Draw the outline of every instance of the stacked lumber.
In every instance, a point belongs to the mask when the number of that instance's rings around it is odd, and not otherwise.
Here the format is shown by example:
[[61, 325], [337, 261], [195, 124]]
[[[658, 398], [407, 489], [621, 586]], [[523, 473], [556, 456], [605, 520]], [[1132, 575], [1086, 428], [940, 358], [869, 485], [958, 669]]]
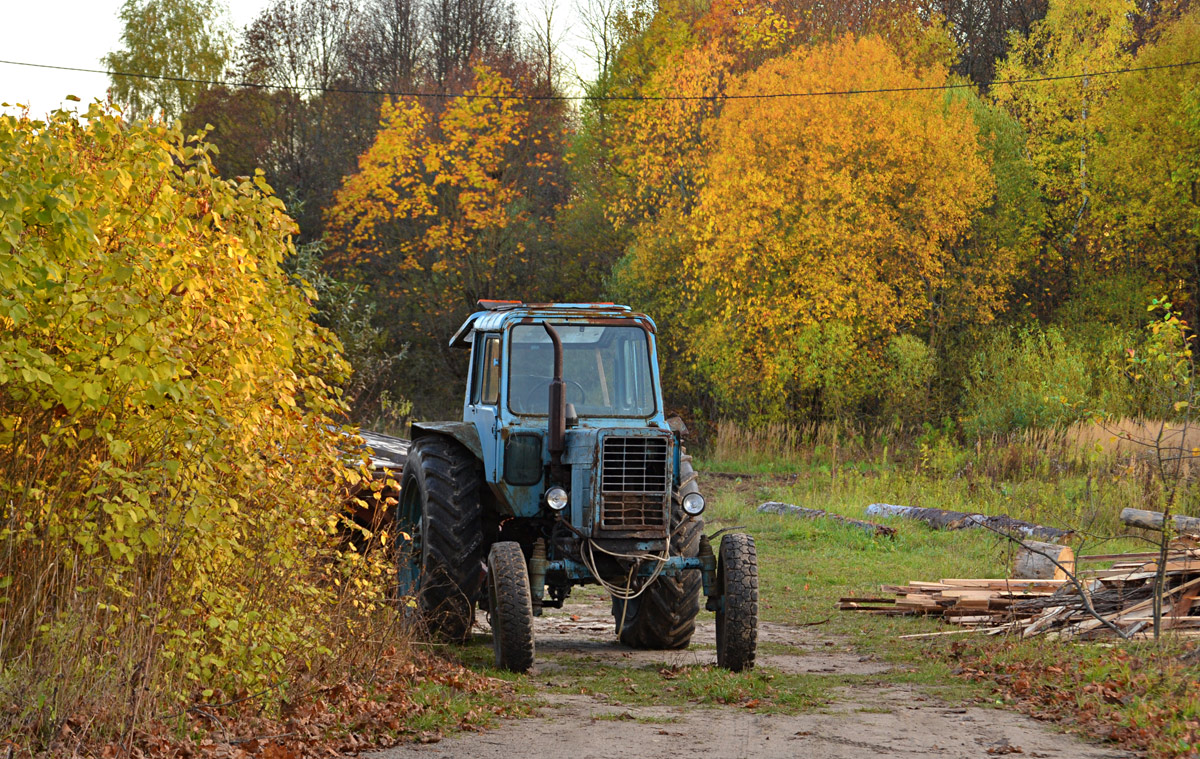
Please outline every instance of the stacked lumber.
[[[936, 582], [910, 581], [906, 586], [884, 585], [880, 596], [869, 598], [847, 597], [839, 600], [838, 609], [873, 615], [938, 617], [962, 628], [962, 633], [977, 630], [991, 634], [1008, 633], [1028, 637], [1041, 634], [1064, 638], [1148, 637], [1153, 627], [1154, 583], [1160, 557], [1157, 552], [1079, 556], [1077, 562], [1109, 562], [1108, 568], [1080, 570], [1067, 579], [943, 579]], [[1194, 539], [1173, 540], [1166, 560], [1162, 606], [1162, 628], [1183, 635], [1200, 635], [1200, 548]], [[933, 633], [906, 637], [921, 637], [953, 633]]]
[[[880, 587], [883, 592], [893, 594], [889, 597], [862, 598], [848, 597], [839, 600], [838, 609], [890, 616], [938, 616], [967, 627], [990, 626], [1013, 620], [1015, 613], [1013, 607], [1018, 601], [1051, 597], [1063, 587], [1065, 580], [960, 578], [956, 579], [943, 579], [936, 582], [912, 581], [905, 586], [885, 585]], [[1025, 618], [1032, 616], [1036, 611], [1020, 615]]]

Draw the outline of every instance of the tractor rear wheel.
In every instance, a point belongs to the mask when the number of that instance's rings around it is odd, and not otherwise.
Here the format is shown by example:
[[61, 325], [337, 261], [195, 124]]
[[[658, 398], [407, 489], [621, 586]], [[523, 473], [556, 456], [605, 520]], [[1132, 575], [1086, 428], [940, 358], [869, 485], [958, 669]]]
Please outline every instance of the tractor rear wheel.
[[492, 632], [496, 667], [515, 672], [527, 672], [533, 667], [534, 655], [533, 616], [529, 575], [524, 555], [519, 544], [510, 540], [493, 544], [488, 557], [489, 616]]
[[[695, 619], [699, 611], [702, 578], [698, 571], [686, 571], [674, 576], [659, 576], [638, 598], [627, 601], [613, 598], [613, 611], [616, 623], [620, 628], [620, 639], [623, 644], [640, 649], [681, 649], [688, 646], [695, 630]], [[682, 509], [682, 498], [690, 493], [699, 492], [697, 476], [692, 466], [691, 455], [681, 455], [680, 486], [674, 494], [671, 525], [673, 529], [677, 526], [671, 541], [671, 555], [694, 557], [698, 555], [700, 537], [703, 531], [702, 517], [689, 517]]]
[[758, 585], [756, 548], [752, 536], [736, 533], [723, 536], [719, 554], [717, 584], [722, 596], [716, 615], [717, 662], [719, 666], [736, 672], [751, 669], [755, 662], [757, 637]]
[[396, 527], [412, 539], [398, 551], [398, 594], [403, 605], [415, 594], [421, 618], [429, 634], [448, 641], [463, 642], [468, 638], [474, 619], [474, 603], [481, 595], [485, 566], [485, 547], [482, 527], [481, 478], [477, 458], [460, 444], [445, 438], [429, 437], [414, 441], [403, 471]]

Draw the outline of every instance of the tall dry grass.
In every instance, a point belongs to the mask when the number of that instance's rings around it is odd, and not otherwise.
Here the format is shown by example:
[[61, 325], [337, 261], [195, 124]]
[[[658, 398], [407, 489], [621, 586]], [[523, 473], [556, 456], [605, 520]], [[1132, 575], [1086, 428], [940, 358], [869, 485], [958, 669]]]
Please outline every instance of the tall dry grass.
[[1092, 422], [1075, 424], [1064, 432], [1065, 440], [1078, 447], [1091, 450], [1100, 450], [1118, 457], [1127, 456], [1154, 457], [1156, 449], [1160, 448], [1171, 456], [1173, 451], [1189, 452], [1200, 448], [1200, 427], [1167, 421], [1126, 418], [1110, 422], [1098, 423]]
[[[1160, 510], [1165, 496], [1152, 443], [1161, 433], [1176, 454], [1200, 444], [1200, 433], [1146, 420], [1129, 419], [1107, 424], [1081, 423], [1065, 429], [1029, 430], [981, 438], [965, 443], [946, 430], [906, 430], [891, 426], [871, 428], [829, 424], [777, 425], [754, 429], [729, 421], [718, 424], [708, 447], [701, 451], [702, 468], [715, 472], [791, 474], [798, 503], [853, 514], [871, 502], [882, 501], [963, 511], [1005, 514], [1037, 523], [1070, 528], [1094, 536], [1115, 536], [1130, 532], [1117, 518], [1124, 507]], [[1200, 514], [1200, 493], [1192, 478], [1186, 477], [1180, 512]]]
[[[921, 445], [930, 445], [942, 439], [954, 439], [949, 433], [935, 430], [907, 428], [894, 424], [872, 426], [838, 422], [777, 423], [753, 428], [728, 419], [717, 423], [715, 433], [702, 451], [704, 459], [715, 467], [782, 469], [825, 461], [848, 462], [878, 459], [885, 455], [903, 460], [917, 454]], [[962, 449], [972, 448], [981, 458], [1004, 460], [996, 475], [1015, 474], [1035, 457], [1053, 457], [1058, 468], [1126, 465], [1131, 458], [1152, 460], [1158, 447], [1168, 456], [1200, 449], [1200, 427], [1158, 420], [1125, 418], [1108, 422], [1080, 422], [1065, 428], [1032, 429], [980, 437]]]
[[730, 420], [719, 421], [708, 445], [702, 449], [703, 459], [711, 466], [718, 469], [724, 467], [739, 471], [784, 471], [824, 461], [835, 465], [839, 462], [861, 460], [875, 460], [900, 442], [911, 439], [911, 433], [896, 425], [867, 426], [834, 422], [776, 423], [758, 427], [749, 427]]

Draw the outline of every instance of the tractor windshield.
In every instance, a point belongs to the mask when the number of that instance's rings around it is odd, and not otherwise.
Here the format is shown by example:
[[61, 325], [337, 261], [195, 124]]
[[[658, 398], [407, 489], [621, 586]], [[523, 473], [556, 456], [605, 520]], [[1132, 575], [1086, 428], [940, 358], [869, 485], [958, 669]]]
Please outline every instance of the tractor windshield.
[[[562, 325], [554, 325], [563, 342], [564, 376], [566, 401], [574, 406], [579, 417], [647, 417], [655, 413], [655, 395], [650, 367], [648, 334], [639, 326]], [[508, 405], [513, 413], [525, 415], [547, 415], [549, 386], [553, 375], [553, 345], [544, 328], [540, 325], [516, 325], [511, 331], [510, 345]]]

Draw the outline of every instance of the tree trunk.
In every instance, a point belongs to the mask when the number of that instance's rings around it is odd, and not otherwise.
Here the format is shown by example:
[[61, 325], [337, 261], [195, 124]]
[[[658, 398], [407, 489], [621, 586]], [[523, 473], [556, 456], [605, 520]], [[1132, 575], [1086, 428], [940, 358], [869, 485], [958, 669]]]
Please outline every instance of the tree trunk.
[[[1131, 526], [1149, 530], [1161, 531], [1163, 526], [1163, 513], [1129, 508], [1125, 508], [1120, 514], [1120, 520], [1124, 523]], [[1175, 529], [1180, 532], [1195, 535], [1200, 535], [1200, 518], [1190, 517], [1179, 515], [1174, 515], [1174, 521]]]
[[1022, 543], [1020, 550], [1015, 554], [1012, 577], [1016, 579], [1032, 579], [1065, 580], [1068, 574], [1073, 574], [1075, 566], [1074, 552], [1070, 547], [1034, 541]]
[[866, 514], [873, 516], [899, 516], [923, 521], [937, 529], [956, 529], [987, 528], [1008, 535], [1052, 541], [1056, 541], [1071, 536], [1073, 531], [1038, 525], [1012, 518], [1006, 515], [987, 516], [982, 514], [951, 511], [941, 509], [912, 507], [878, 503], [867, 506]]
[[810, 509], [779, 502], [765, 502], [756, 509], [761, 513], [771, 513], [783, 515], [789, 515], [804, 518], [825, 518], [837, 521], [868, 532], [877, 535], [893, 538], [897, 532], [895, 528], [854, 519], [831, 513], [818, 509]]

